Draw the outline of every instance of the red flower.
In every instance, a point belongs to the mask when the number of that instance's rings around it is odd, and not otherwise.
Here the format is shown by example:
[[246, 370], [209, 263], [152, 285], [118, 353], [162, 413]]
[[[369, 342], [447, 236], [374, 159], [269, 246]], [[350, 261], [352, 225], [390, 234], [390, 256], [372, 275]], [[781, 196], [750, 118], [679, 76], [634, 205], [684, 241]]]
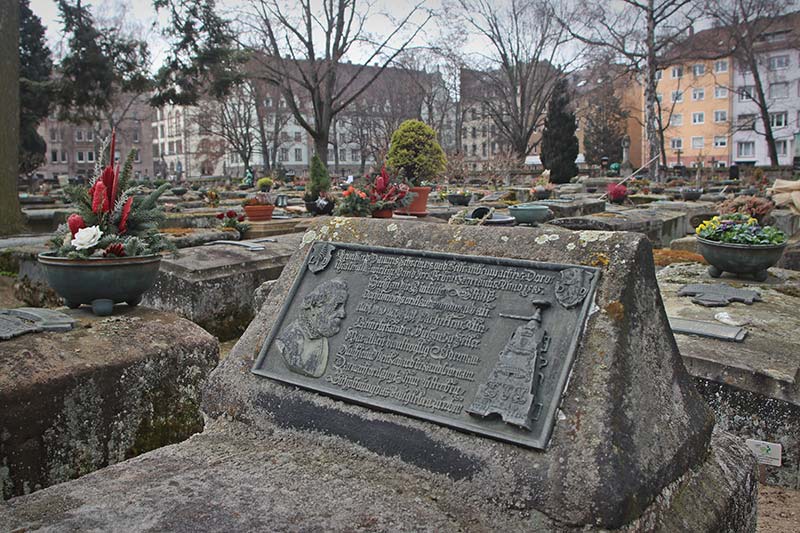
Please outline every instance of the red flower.
[[73, 214], [69, 216], [67, 222], [68, 226], [73, 238], [79, 229], [85, 228], [86, 226], [84, 219], [78, 214]]
[[238, 216], [237, 220], [240, 222], [244, 222], [245, 218], [245, 216], [243, 215], [239, 215], [241, 216]]
[[235, 211], [231, 210], [229, 210], [228, 212], [227, 210], [226, 216], [229, 218], [233, 218], [237, 217], [237, 213]]
[[216, 217], [217, 218], [221, 220], [225, 218], [225, 213], [221, 212], [217, 214]]
[[98, 180], [92, 188], [92, 211], [96, 214], [98, 214], [105, 210], [108, 202], [106, 187], [102, 181]]
[[114, 243], [109, 245], [104, 251], [102, 256], [106, 257], [109, 255], [113, 255], [119, 257], [123, 257], [126, 255], [124, 247], [121, 243]]
[[346, 197], [347, 197], [354, 192], [355, 192], [355, 188], [351, 185], [347, 190], [343, 192], [343, 196]]
[[119, 224], [119, 233], [124, 234], [127, 230], [127, 223], [128, 217], [130, 213], [133, 201], [133, 197], [128, 198], [123, 206]]

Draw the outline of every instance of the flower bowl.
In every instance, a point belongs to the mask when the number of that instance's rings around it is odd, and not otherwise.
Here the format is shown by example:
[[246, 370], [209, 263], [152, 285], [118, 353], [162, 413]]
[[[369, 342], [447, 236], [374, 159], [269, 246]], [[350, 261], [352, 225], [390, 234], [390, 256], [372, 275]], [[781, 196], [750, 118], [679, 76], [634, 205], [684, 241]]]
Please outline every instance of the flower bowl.
[[517, 223], [526, 224], [532, 224], [544, 222], [552, 216], [551, 210], [545, 205], [533, 203], [528, 203], [509, 206], [509, 212], [516, 221]]
[[154, 283], [159, 270], [161, 255], [154, 255], [123, 257], [91, 257], [87, 259], [73, 259], [55, 256], [53, 252], [46, 252], [38, 254], [38, 260], [44, 270], [46, 278], [51, 287], [64, 299], [67, 307], [76, 308], [83, 304], [90, 304], [95, 315], [106, 316], [112, 313], [114, 304], [124, 302], [131, 306], [137, 305], [141, 302], [142, 296]]
[[767, 269], [773, 266], [780, 260], [787, 243], [760, 245], [725, 243], [709, 240], [697, 236], [698, 250], [709, 264], [708, 272], [710, 276], [717, 278], [721, 276], [723, 272], [727, 272], [739, 275], [751, 275], [756, 281], [765, 281], [768, 276]]
[[456, 206], [468, 206], [470, 202], [472, 195], [470, 194], [452, 193], [447, 195], [447, 199], [450, 204]]

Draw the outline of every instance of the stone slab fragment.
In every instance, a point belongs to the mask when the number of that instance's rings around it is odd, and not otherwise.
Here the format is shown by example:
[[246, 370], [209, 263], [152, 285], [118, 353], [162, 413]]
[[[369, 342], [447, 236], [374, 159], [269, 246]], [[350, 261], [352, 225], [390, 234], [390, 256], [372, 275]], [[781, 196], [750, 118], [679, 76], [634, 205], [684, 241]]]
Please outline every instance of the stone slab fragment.
[[[254, 360], [277, 317], [283, 301], [305, 259], [307, 247], [293, 255], [257, 317], [209, 382], [204, 397], [204, 411], [212, 418], [228, 416], [243, 420], [269, 433], [284, 427], [301, 435], [318, 431], [366, 446], [378, 455], [401, 456], [408, 466], [445, 475], [458, 482], [457, 492], [467, 497], [477, 494], [497, 509], [517, 508], [542, 513], [564, 525], [618, 528], [641, 517], [664, 489], [706, 459], [713, 418], [694, 390], [682, 364], [657, 292], [650, 244], [643, 235], [619, 232], [573, 232], [549, 226], [537, 228], [491, 228], [424, 224], [411, 222], [332, 218], [319, 220], [303, 237], [306, 244], [323, 239], [373, 245], [568, 264], [603, 265], [596, 300], [597, 310], [590, 318], [577, 352], [569, 383], [548, 449], [542, 452], [475, 436], [428, 422], [377, 411], [285, 385], [249, 373]], [[381, 443], [394, 442], [399, 448], [385, 449]], [[380, 442], [371, 441], [380, 432]]]
[[786, 247], [782, 256], [776, 266], [780, 268], [798, 271], [800, 271], [800, 238], [795, 238], [790, 240]]
[[788, 209], [777, 209], [772, 211], [771, 216], [775, 219], [774, 226], [781, 230], [790, 238], [796, 235], [800, 230], [800, 215]]
[[0, 343], [0, 465], [0, 493], [7, 498], [71, 479], [154, 448], [179, 441], [202, 429], [203, 419], [199, 410], [200, 385], [218, 361], [219, 349], [216, 339], [192, 323], [173, 315], [148, 309], [121, 307], [113, 317], [99, 318], [84, 310], [71, 310], [66, 313], [78, 322], [78, 327], [69, 332], [31, 334]]
[[292, 219], [275, 219], [267, 221], [253, 222], [248, 221], [250, 228], [244, 236], [247, 239], [254, 239], [297, 232], [302, 231], [302, 227], [298, 227], [298, 222], [302, 219], [298, 218]]
[[612, 211], [610, 205], [608, 210], [603, 213], [574, 217], [561, 218], [550, 221], [549, 224], [575, 230], [623, 231], [643, 233], [648, 237], [655, 247], [666, 247], [674, 239], [685, 236], [687, 224], [687, 215], [682, 212], [648, 208], [631, 209], [614, 206]]
[[711, 202], [695, 201], [691, 202], [687, 201], [659, 201], [648, 205], [649, 208], [682, 212], [686, 214], [687, 218], [686, 234], [693, 234], [696, 227], [705, 220], [709, 219], [718, 214], [717, 205]]
[[143, 304], [158, 309], [175, 313], [196, 323], [222, 340], [226, 340], [240, 336], [253, 317], [253, 293], [265, 281], [277, 279], [290, 256], [298, 249], [301, 237], [300, 233], [273, 237], [276, 242], [257, 243], [265, 249], [258, 251], [251, 251], [244, 247], [233, 245], [202, 246], [182, 249], [173, 256], [164, 257], [154, 286], [143, 295]]
[[[356, 446], [339, 436], [313, 431], [300, 433], [280, 426], [265, 435], [239, 423], [215, 421], [208, 430], [182, 443], [160, 449], [72, 481], [0, 504], [0, 529], [50, 532], [79, 530], [141, 532], [164, 531], [187, 533], [230, 531], [436, 531], [444, 533], [470, 531], [534, 531], [540, 533], [562, 533], [569, 530], [532, 508], [522, 495], [517, 495], [514, 508], [501, 507], [491, 501], [497, 485], [513, 490], [506, 479], [491, 480], [474, 470], [470, 474], [481, 479], [478, 492], [466, 492], [461, 484], [446, 475], [410, 465], [397, 443], [384, 439], [386, 425], [376, 423], [373, 438]], [[755, 531], [757, 483], [749, 451], [724, 433], [715, 434], [707, 460], [694, 471], [667, 487], [654, 505], [638, 520], [616, 531], [670, 533], [678, 531], [743, 533]], [[446, 459], [450, 450], [444, 443], [430, 462]], [[610, 531], [589, 526], [580, 531]]]
[[537, 201], [532, 203], [545, 205], [553, 212], [554, 218], [559, 218], [581, 216], [604, 212], [606, 204], [605, 201], [597, 198], [585, 197], [587, 198], [568, 197], [564, 198], [559, 198]]
[[682, 250], [691, 252], [698, 253], [697, 240], [695, 236], [687, 236], [675, 239], [671, 242], [669, 247], [674, 250]]

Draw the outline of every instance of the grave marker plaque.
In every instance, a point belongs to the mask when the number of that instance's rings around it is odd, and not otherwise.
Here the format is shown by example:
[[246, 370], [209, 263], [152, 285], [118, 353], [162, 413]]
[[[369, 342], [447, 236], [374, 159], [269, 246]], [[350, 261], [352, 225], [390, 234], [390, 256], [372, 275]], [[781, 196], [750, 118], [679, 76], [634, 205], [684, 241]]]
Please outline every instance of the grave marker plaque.
[[347, 400], [432, 421], [437, 423], [539, 449], [546, 448], [593, 297], [600, 270], [590, 267], [317, 241], [311, 248], [253, 368], [254, 373]]

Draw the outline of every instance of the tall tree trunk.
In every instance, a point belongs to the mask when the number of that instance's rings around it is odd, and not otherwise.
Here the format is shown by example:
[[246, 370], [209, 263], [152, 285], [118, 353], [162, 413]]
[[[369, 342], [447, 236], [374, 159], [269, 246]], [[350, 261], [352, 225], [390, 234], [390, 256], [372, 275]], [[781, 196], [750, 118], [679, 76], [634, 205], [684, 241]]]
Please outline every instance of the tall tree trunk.
[[758, 107], [760, 116], [764, 125], [764, 135], [766, 139], [770, 160], [771, 166], [775, 167], [779, 167], [779, 162], [775, 140], [770, 119], [770, 115], [760, 74], [758, 70], [758, 65], [755, 52], [750, 54], [753, 59], [749, 67], [753, 75], [756, 95], [754, 95], [756, 103]]
[[0, 64], [0, 96], [5, 112], [5, 116], [10, 118], [0, 128], [0, 235], [16, 233], [22, 229], [24, 220], [20, 207], [17, 189], [19, 168], [19, 69], [19, 5], [17, 1], [2, 1], [0, 5], [0, 56], [5, 58]]
[[649, 178], [653, 181], [660, 182], [659, 163], [659, 158], [655, 157], [660, 153], [661, 143], [659, 139], [658, 119], [656, 107], [656, 78], [657, 62], [655, 48], [656, 37], [655, 32], [655, 11], [654, 0], [648, 0], [647, 19], [647, 52], [645, 90], [646, 110], [645, 108], [646, 133], [648, 145], [648, 154], [646, 158], [649, 162]]

